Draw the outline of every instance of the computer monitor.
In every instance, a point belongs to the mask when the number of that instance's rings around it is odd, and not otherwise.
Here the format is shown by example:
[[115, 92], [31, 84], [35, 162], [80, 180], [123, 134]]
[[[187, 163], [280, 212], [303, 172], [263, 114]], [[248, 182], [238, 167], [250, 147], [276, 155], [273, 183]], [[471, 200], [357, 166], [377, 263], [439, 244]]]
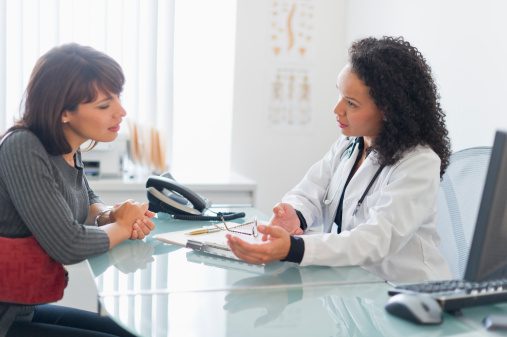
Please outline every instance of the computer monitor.
[[478, 214], [464, 278], [467, 281], [477, 282], [482, 281], [505, 278], [507, 277], [507, 133], [502, 131], [497, 131], [495, 137], [480, 206]]

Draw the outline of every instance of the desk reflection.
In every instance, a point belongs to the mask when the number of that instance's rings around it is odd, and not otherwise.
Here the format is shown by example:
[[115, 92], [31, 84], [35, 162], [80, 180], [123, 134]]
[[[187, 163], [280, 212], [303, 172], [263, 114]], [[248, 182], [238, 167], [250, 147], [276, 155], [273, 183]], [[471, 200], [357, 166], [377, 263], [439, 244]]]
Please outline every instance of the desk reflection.
[[[334, 311], [345, 304], [345, 301], [357, 304], [358, 298], [355, 294], [352, 298], [347, 291], [339, 292], [337, 287], [345, 287], [349, 285], [362, 284], [361, 293], [361, 301], [380, 296], [375, 284], [379, 284], [385, 289], [385, 283], [368, 280], [361, 282], [362, 272], [357, 268], [334, 268], [316, 267], [303, 268], [294, 266], [280, 272], [247, 278], [240, 280], [241, 287], [235, 288], [252, 288], [259, 283], [268, 283], [277, 291], [250, 292], [230, 291], [225, 298], [224, 310], [234, 314], [242, 311], [257, 308], [263, 309], [264, 313], [254, 320], [254, 327], [258, 327], [277, 320], [282, 314], [286, 308], [295, 303], [316, 299], [323, 303], [326, 309]], [[343, 327], [338, 323], [343, 320], [333, 319], [341, 329], [350, 332], [354, 330], [351, 326]], [[339, 306], [329, 295], [330, 293], [339, 293]], [[345, 305], [344, 313], [351, 314], [350, 305]], [[332, 288], [321, 287], [332, 282], [336, 282]], [[341, 316], [342, 311], [335, 312], [331, 317]], [[381, 299], [385, 301], [385, 295], [380, 291]], [[305, 303], [298, 303], [297, 306], [305, 306]], [[352, 322], [364, 321], [356, 318]], [[351, 297], [346, 301], [344, 297]], [[357, 311], [363, 313], [363, 309]], [[364, 318], [365, 322], [370, 320]], [[303, 285], [313, 285], [304, 287]]]
[[[465, 309], [463, 318], [457, 318], [446, 315], [442, 326], [418, 326], [389, 315], [384, 309], [388, 287], [381, 279], [359, 267], [300, 267], [291, 263], [276, 263], [263, 266], [256, 266], [197, 253], [174, 245], [165, 245], [149, 237], [144, 241], [131, 241], [120, 245], [111, 251], [88, 260], [97, 284], [101, 305], [114, 320], [135, 334], [146, 337], [177, 336], [322, 336], [457, 336], [488, 335], [481, 324], [482, 317], [490, 313], [507, 314], [507, 304]], [[156, 233], [201, 227], [202, 223], [175, 221], [162, 214], [156, 220]], [[247, 211], [249, 215], [263, 218], [261, 214], [252, 209]]]
[[[102, 305], [111, 316], [126, 328], [143, 336], [165, 336], [170, 330], [181, 331], [177, 328], [184, 322], [191, 323], [191, 319], [202, 320], [200, 308], [209, 308], [213, 311], [214, 329], [223, 328], [217, 335], [223, 335], [228, 328], [228, 310], [239, 313], [240, 309], [235, 302], [234, 295], [228, 296], [222, 292], [231, 289], [244, 289], [246, 303], [252, 295], [255, 298], [264, 298], [265, 292], [249, 293], [254, 289], [289, 288], [289, 295], [279, 294], [293, 300], [299, 297], [293, 293], [300, 293], [303, 286], [314, 284], [346, 284], [366, 282], [382, 283], [382, 280], [359, 268], [336, 268], [316, 267], [300, 268], [292, 263], [279, 262], [261, 266], [248, 264], [234, 260], [229, 260], [194, 252], [187, 249], [150, 242], [129, 242], [112, 250], [111, 254], [90, 260], [97, 284]], [[275, 320], [289, 302], [280, 300], [279, 304], [270, 309], [269, 313], [258, 319], [256, 325], [260, 326], [271, 320]], [[218, 300], [207, 292], [223, 295]], [[220, 307], [215, 307], [217, 303], [222, 303]], [[203, 294], [194, 298], [194, 294]], [[153, 255], [148, 254], [153, 250]]]
[[[449, 322], [441, 326], [427, 326], [421, 327], [391, 316], [383, 309], [387, 299], [387, 284], [372, 283], [370, 284], [326, 286], [316, 286], [268, 289], [261, 291], [238, 291], [232, 290], [225, 295], [223, 309], [227, 311], [228, 322], [243, 322], [241, 326], [228, 325], [229, 337], [242, 330], [255, 332], [261, 335], [276, 335], [275, 331], [291, 331], [290, 336], [318, 335], [327, 336], [353, 336], [357, 337], [378, 336], [439, 336], [454, 335], [469, 331], [469, 326], [450, 317]], [[297, 274], [301, 271], [296, 267], [283, 273]]]
[[[475, 326], [446, 315], [444, 322], [441, 326], [418, 326], [389, 315], [383, 308], [387, 298], [385, 284], [376, 283], [360, 285], [314, 286], [289, 288], [237, 289], [226, 291], [192, 292], [177, 292], [168, 294], [118, 295], [122, 300], [132, 298], [133, 307], [119, 305], [119, 318], [126, 311], [136, 311], [133, 321], [119, 320], [130, 330], [142, 336], [283, 336], [391, 336], [395, 337], [418, 336], [469, 336], [485, 333], [478, 320], [474, 317]], [[113, 297], [106, 296], [101, 298], [108, 312], [114, 311], [116, 304]]]

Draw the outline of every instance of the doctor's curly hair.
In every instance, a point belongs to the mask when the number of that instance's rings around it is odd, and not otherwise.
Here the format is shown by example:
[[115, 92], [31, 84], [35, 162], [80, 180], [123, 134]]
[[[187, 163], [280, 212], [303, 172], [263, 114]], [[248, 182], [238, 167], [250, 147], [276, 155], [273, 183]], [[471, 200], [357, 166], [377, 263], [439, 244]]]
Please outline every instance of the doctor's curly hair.
[[349, 49], [350, 63], [353, 71], [364, 83], [369, 89], [369, 93], [376, 105], [384, 113], [384, 121], [380, 131], [371, 149], [378, 153], [380, 164], [391, 165], [395, 164], [407, 150], [411, 149], [420, 144], [430, 146], [441, 159], [440, 177], [444, 173], [448, 165], [451, 152], [448, 134], [445, 123], [445, 114], [440, 106], [439, 95], [428, 64], [418, 49], [412, 46], [401, 37], [384, 37], [380, 39], [371, 37], [355, 41]]

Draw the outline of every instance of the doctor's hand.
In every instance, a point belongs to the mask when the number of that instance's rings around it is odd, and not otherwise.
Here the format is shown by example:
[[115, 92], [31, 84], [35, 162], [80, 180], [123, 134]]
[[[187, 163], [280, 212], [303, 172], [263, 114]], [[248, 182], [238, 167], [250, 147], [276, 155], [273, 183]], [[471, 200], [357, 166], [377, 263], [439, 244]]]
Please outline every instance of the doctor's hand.
[[295, 210], [291, 204], [285, 203], [279, 203], [273, 207], [273, 215], [270, 220], [270, 224], [274, 226], [279, 226], [285, 229], [289, 234], [298, 235], [303, 234], [303, 231], [300, 227], [300, 221]]
[[249, 263], [256, 264], [260, 264], [283, 259], [287, 257], [290, 246], [290, 235], [283, 227], [274, 226], [258, 225], [258, 232], [263, 234], [264, 241], [259, 243], [249, 243], [237, 237], [230, 234], [226, 234], [227, 242], [232, 252], [239, 258]]

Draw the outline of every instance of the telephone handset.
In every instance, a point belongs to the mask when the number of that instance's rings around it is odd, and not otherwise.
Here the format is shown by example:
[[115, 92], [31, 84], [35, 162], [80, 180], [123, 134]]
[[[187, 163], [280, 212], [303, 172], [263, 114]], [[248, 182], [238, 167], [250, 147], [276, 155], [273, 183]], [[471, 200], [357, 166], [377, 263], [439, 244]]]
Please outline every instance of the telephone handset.
[[189, 220], [218, 221], [223, 219], [227, 221], [240, 218], [245, 217], [245, 213], [221, 212], [220, 216], [207, 216], [203, 214], [211, 205], [210, 201], [184, 186], [176, 181], [168, 171], [160, 176], [150, 176], [146, 183], [148, 201], [150, 211], [167, 213], [173, 215], [174, 219]]

